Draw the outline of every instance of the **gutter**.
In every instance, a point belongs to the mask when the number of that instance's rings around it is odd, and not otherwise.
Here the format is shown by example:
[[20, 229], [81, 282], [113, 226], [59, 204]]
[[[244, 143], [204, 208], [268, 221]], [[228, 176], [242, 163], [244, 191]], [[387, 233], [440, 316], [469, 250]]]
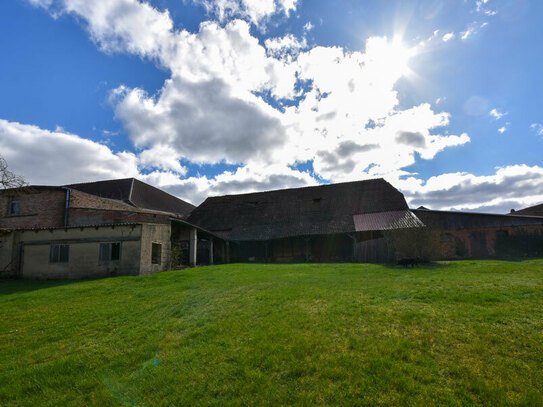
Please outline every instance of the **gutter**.
[[69, 207], [70, 193], [70, 189], [65, 187], [62, 188], [66, 190], [65, 213], [64, 214], [64, 227], [67, 227], [68, 225], [69, 213]]

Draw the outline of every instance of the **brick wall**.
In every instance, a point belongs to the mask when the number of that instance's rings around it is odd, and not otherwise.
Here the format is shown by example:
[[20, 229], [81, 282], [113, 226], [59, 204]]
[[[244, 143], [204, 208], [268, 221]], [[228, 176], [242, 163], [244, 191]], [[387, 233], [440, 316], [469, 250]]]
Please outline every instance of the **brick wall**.
[[99, 209], [86, 208], [71, 208], [69, 212], [69, 225], [74, 226], [97, 225], [101, 224], [122, 223], [150, 222], [155, 223], [169, 223], [169, 216], [160, 214], [155, 214], [137, 211], [126, 211]]
[[137, 211], [138, 209], [128, 204], [122, 202], [109, 199], [103, 198], [83, 192], [76, 190], [71, 189], [70, 192], [70, 208], [90, 208], [99, 209], [114, 210]]
[[[443, 231], [443, 234], [453, 236], [450, 240], [441, 242], [443, 258], [467, 258], [490, 257], [496, 256], [495, 247], [496, 236], [499, 231], [505, 231], [511, 236], [521, 233], [527, 232], [529, 233], [539, 231], [543, 231], [543, 225], [525, 225], [527, 226], [504, 227], [473, 229], [453, 230]], [[465, 250], [463, 254], [458, 252], [458, 247], [459, 241]], [[486, 252], [486, 255], [480, 255], [482, 246]], [[475, 246], [479, 246], [477, 249]]]
[[[0, 227], [5, 228], [22, 228], [45, 227], [60, 227], [64, 225], [65, 198], [66, 194], [65, 190], [59, 189], [35, 189], [15, 192], [11, 191], [6, 191], [0, 195]], [[9, 215], [8, 210], [11, 199], [16, 196], [20, 198], [20, 213], [16, 215]]]

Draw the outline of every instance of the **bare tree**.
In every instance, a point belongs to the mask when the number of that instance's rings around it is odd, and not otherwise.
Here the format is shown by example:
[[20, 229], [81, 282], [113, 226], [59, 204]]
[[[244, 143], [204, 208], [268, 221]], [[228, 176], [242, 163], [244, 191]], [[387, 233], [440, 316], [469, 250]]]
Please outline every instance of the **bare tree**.
[[23, 177], [17, 175], [8, 169], [8, 165], [6, 160], [0, 155], [0, 189], [16, 188], [20, 188], [26, 186], [27, 184]]

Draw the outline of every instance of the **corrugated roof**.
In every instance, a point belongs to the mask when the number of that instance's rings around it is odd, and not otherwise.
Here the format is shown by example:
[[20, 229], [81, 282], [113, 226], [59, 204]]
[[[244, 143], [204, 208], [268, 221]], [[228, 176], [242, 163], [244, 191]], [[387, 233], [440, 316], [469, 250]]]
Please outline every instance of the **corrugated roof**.
[[424, 226], [423, 222], [418, 219], [417, 216], [408, 210], [402, 211], [395, 211], [361, 214], [354, 215], [353, 218], [355, 226], [355, 230], [358, 232], [367, 231], [378, 231], [409, 228], [420, 227]]
[[400, 192], [383, 179], [371, 180], [288, 189], [237, 195], [231, 195], [209, 198], [192, 212], [188, 221], [227, 239], [244, 241], [251, 240], [265, 240], [302, 235], [345, 233], [355, 232], [353, 215], [386, 211], [401, 211], [408, 210], [404, 197]]
[[413, 209], [412, 211], [425, 225], [433, 225], [445, 230], [478, 229], [492, 227], [509, 227], [535, 225], [543, 225], [543, 218], [539, 217], [508, 215], [478, 213], [445, 211], [427, 210], [423, 210]]
[[101, 197], [125, 202], [141, 209], [155, 210], [187, 217], [195, 206], [161, 190], [136, 179], [132, 178], [119, 179], [67, 185], [67, 187]]

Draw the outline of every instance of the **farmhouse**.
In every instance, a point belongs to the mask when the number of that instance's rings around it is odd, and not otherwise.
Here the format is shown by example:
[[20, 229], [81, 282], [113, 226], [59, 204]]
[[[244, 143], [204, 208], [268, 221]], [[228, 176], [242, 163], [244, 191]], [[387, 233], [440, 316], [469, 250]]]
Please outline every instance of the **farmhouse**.
[[[214, 258], [222, 262], [221, 251], [225, 242], [195, 225], [189, 224], [185, 219], [195, 207], [191, 204], [135, 179], [121, 179], [63, 186], [36, 186], [0, 191], [0, 207], [3, 211], [0, 220], [0, 273], [13, 276], [39, 278], [75, 278], [149, 274], [180, 266], [213, 263]], [[172, 237], [179, 243], [172, 248]], [[180, 242], [184, 243], [182, 251], [177, 250]], [[188, 241], [193, 241], [190, 251]]]
[[[198, 207], [133, 178], [58, 186], [34, 186], [0, 191], [0, 274], [28, 278], [75, 278], [149, 274], [179, 267], [232, 262], [380, 262], [391, 260], [393, 254], [385, 235], [403, 230], [420, 230], [431, 227], [439, 231], [440, 258], [481, 258], [499, 255], [498, 246], [516, 237], [543, 233], [543, 217], [531, 216], [521, 210], [509, 215], [497, 215], [410, 209], [402, 193], [383, 179], [378, 179], [208, 198]], [[539, 254], [539, 240], [531, 239], [535, 246], [532, 253]]]

